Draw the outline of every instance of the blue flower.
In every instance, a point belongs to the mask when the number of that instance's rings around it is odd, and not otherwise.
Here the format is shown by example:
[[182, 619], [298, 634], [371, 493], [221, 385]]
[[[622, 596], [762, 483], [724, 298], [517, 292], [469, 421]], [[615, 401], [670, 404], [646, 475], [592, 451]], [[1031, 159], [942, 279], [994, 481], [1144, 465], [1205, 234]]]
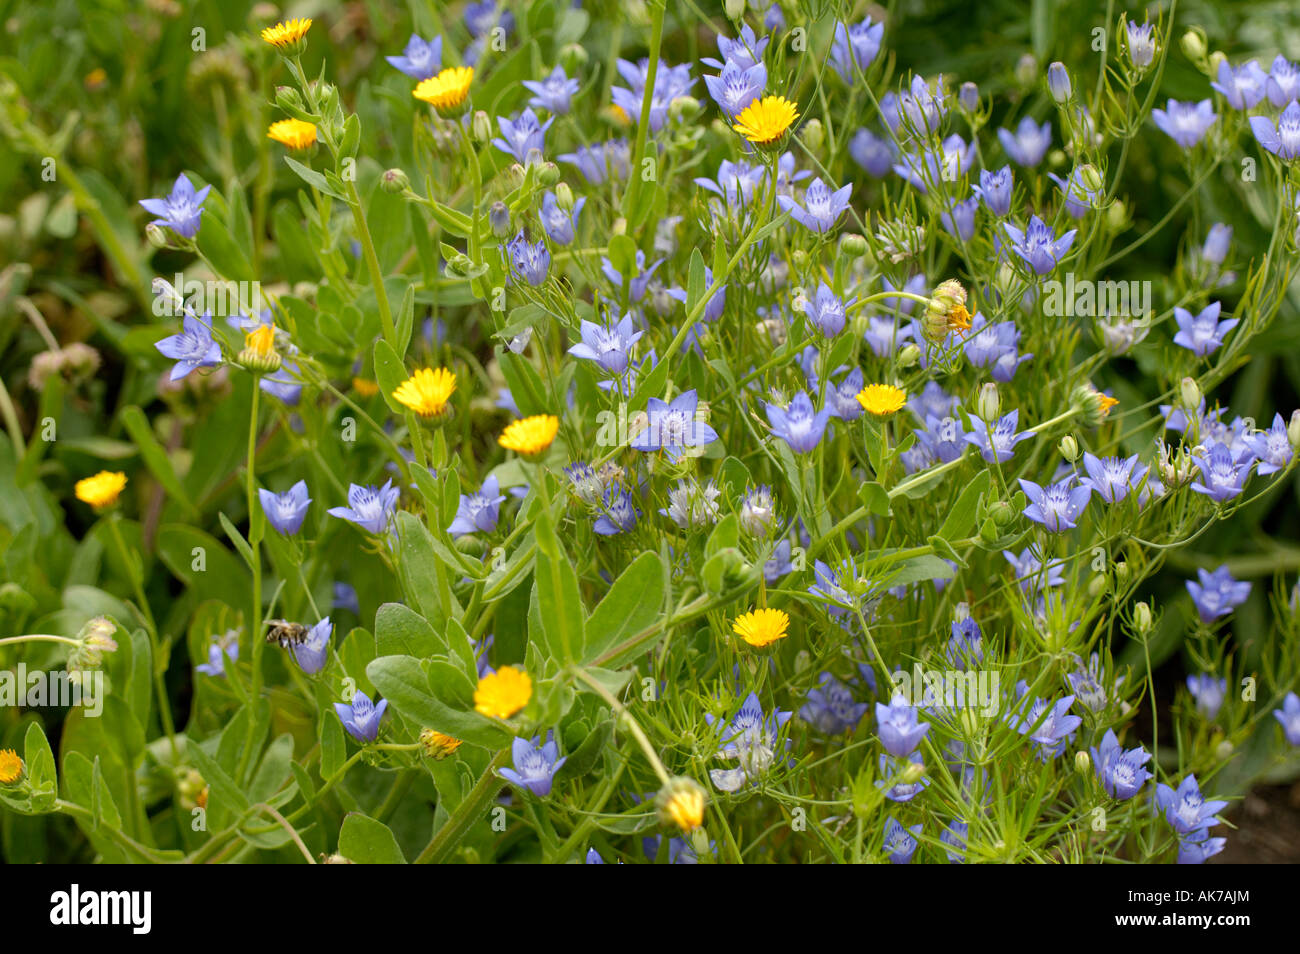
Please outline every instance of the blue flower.
[[260, 376], [258, 385], [261, 390], [291, 407], [298, 406], [303, 388], [298, 363], [285, 358], [280, 369], [272, 373]]
[[751, 692], [728, 723], [715, 723], [714, 717], [706, 712], [705, 719], [709, 726], [719, 731], [720, 747], [716, 754], [718, 758], [738, 761], [735, 768], [710, 770], [710, 779], [720, 791], [735, 792], [747, 783], [754, 784], [770, 769], [777, 759], [778, 737], [782, 728], [792, 715], [790, 711], [775, 710], [766, 717], [757, 695]]
[[[896, 101], [898, 109], [906, 120], [907, 128], [902, 131], [907, 134], [933, 132], [938, 129], [946, 114], [946, 96], [942, 74], [936, 81], [936, 88], [932, 91], [924, 78], [918, 75], [912, 77], [909, 89], [903, 91]], [[897, 127], [897, 120], [891, 123], [891, 127]], [[884, 112], [885, 106], [882, 98], [881, 108]]]
[[[628, 278], [629, 301], [633, 303], [640, 302], [644, 297], [648, 283], [655, 272], [663, 262], [662, 258], [657, 260], [647, 268], [645, 252], [638, 249], [635, 255], [635, 272]], [[624, 278], [608, 258], [602, 258], [602, 273], [615, 288], [622, 289]]]
[[1042, 698], [1036, 698], [1022, 718], [1013, 722], [1014, 726], [1022, 735], [1026, 735], [1040, 746], [1040, 753], [1044, 758], [1059, 756], [1082, 722], [1081, 717], [1067, 714], [1076, 696], [1070, 695], [1050, 704]]
[[1080, 219], [1089, 211], [1097, 206], [1103, 195], [1103, 189], [1090, 189], [1085, 185], [1079, 168], [1074, 168], [1066, 179], [1062, 179], [1054, 174], [1049, 173], [1048, 177], [1056, 183], [1062, 194], [1066, 212], [1072, 219]]
[[418, 81], [431, 78], [440, 71], [442, 59], [442, 36], [436, 36], [427, 42], [417, 35], [412, 34], [401, 56], [385, 56], [387, 62], [408, 76]]
[[724, 159], [720, 164], [716, 180], [698, 177], [693, 180], [695, 184], [720, 197], [728, 208], [739, 210], [744, 208], [751, 202], [765, 178], [767, 169], [760, 165], [752, 165], [743, 161], [732, 162]]
[[815, 412], [811, 400], [803, 390], [796, 394], [787, 407], [783, 408], [771, 402], [765, 405], [767, 416], [774, 434], [784, 440], [793, 452], [799, 454], [809, 452], [820, 443], [830, 416], [830, 409], [825, 407]]
[[1031, 502], [1024, 510], [1025, 516], [1053, 533], [1075, 528], [1075, 522], [1086, 506], [1092, 492], [1090, 487], [1081, 485], [1076, 486], [1074, 474], [1046, 488], [1020, 477], [1019, 482]]
[[1191, 455], [1200, 472], [1200, 479], [1192, 483], [1192, 490], [1206, 495], [1219, 502], [1223, 502], [1240, 494], [1253, 462], [1249, 449], [1240, 457], [1235, 457], [1229, 445], [1215, 441], [1203, 455]]
[[1214, 816], [1228, 805], [1228, 801], [1216, 800], [1205, 801], [1194, 775], [1188, 775], [1176, 790], [1162, 783], [1157, 784], [1156, 803], [1176, 832], [1181, 835], [1202, 832], [1217, 824]]
[[327, 511], [330, 515], [347, 520], [374, 534], [384, 533], [387, 529], [400, 494], [400, 489], [393, 487], [391, 478], [381, 487], [351, 484], [348, 493], [348, 507], [335, 507]]
[[896, 173], [923, 194], [928, 194], [929, 188], [941, 182], [965, 175], [975, 158], [976, 146], [974, 141], [968, 144], [960, 135], [952, 135], [943, 141], [939, 147], [928, 149], [919, 154], [904, 154], [893, 168]]
[[944, 829], [940, 836], [940, 841], [946, 846], [945, 853], [950, 863], [963, 863], [965, 859], [966, 848], [968, 835], [968, 823], [954, 819]]
[[569, 79], [561, 66], [556, 66], [543, 81], [523, 81], [522, 85], [535, 95], [529, 100], [529, 106], [538, 109], [544, 109], [554, 114], [566, 114], [570, 111], [571, 97], [581, 88], [578, 79]]
[[1200, 253], [1203, 261], [1215, 265], [1222, 265], [1229, 253], [1233, 232], [1233, 228], [1222, 223], [1215, 223], [1210, 228]]
[[528, 163], [530, 153], [535, 149], [540, 155], [544, 150], [546, 132], [554, 121], [554, 117], [549, 118], [545, 123], [540, 123], [532, 108], [526, 108], [517, 120], [512, 121], [503, 117], [496, 119], [502, 136], [492, 140], [492, 145], [524, 164]]
[[[694, 83], [690, 76], [690, 65], [670, 66], [661, 60], [657, 68], [649, 113], [650, 130], [656, 133], [660, 131], [667, 118], [672, 100], [689, 94]], [[616, 63], [617, 71], [630, 88], [616, 87], [611, 88], [611, 98], [614, 104], [621, 107], [634, 124], [638, 122], [641, 115], [649, 64], [648, 58], [643, 58], [636, 64], [620, 58]]]
[[287, 491], [280, 495], [260, 487], [258, 492], [262, 508], [270, 525], [279, 532], [286, 535], [298, 534], [311, 501], [305, 481], [300, 480]]
[[1042, 160], [1051, 144], [1051, 128], [1049, 122], [1044, 122], [1040, 127], [1030, 116], [1025, 116], [1020, 122], [1014, 134], [1006, 129], [1000, 129], [996, 132], [1000, 142], [1011, 161], [1023, 167], [1030, 168], [1036, 167]]
[[888, 138], [876, 136], [865, 128], [860, 128], [850, 141], [848, 149], [851, 158], [871, 176], [878, 179], [884, 177], [891, 171], [895, 161], [896, 149]]
[[201, 320], [189, 314], [184, 316], [180, 333], [159, 340], [155, 346], [161, 354], [176, 361], [169, 375], [169, 381], [175, 381], [184, 377], [196, 368], [219, 365], [221, 361], [221, 348], [213, 338], [211, 327], [211, 316], [205, 313]]
[[333, 626], [328, 615], [311, 627], [301, 643], [291, 645], [291, 651], [304, 673], [311, 675], [320, 672], [328, 661], [328, 644], [333, 632]]
[[524, 278], [530, 285], [535, 287], [542, 284], [546, 279], [551, 259], [544, 241], [539, 241], [535, 244], [528, 242], [522, 229], [506, 247], [513, 272]]
[[576, 152], [558, 155], [558, 161], [574, 166], [588, 182], [594, 185], [601, 185], [609, 178], [626, 179], [630, 170], [630, 149], [625, 139], [617, 139], [589, 146], [582, 146]]
[[1010, 551], [1003, 551], [1004, 558], [1014, 566], [1021, 589], [1031, 598], [1037, 595], [1038, 590], [1063, 585], [1065, 581], [1063, 575], [1063, 563], [1059, 561], [1049, 564], [1045, 573], [1043, 562], [1036, 548], [1031, 546], [1018, 555]]
[[355, 588], [346, 582], [336, 581], [333, 585], [333, 606], [337, 609], [346, 609], [357, 615], [361, 615], [358, 598]]
[[1018, 351], [1020, 332], [1013, 321], [990, 323], [980, 311], [972, 317], [971, 326], [964, 340], [963, 351], [968, 361], [975, 367], [991, 369], [994, 381], [1009, 382], [1020, 365], [1033, 357], [1032, 353], [1020, 355]]
[[1239, 319], [1227, 319], [1220, 322], [1221, 302], [1210, 302], [1199, 314], [1193, 316], [1188, 310], [1175, 306], [1174, 316], [1180, 330], [1174, 336], [1175, 343], [1199, 356], [1204, 357], [1212, 353], [1223, 344], [1224, 336], [1239, 323]]
[[818, 687], [808, 691], [805, 703], [798, 713], [800, 719], [827, 735], [837, 735], [853, 731], [860, 722], [868, 707], [868, 703], [856, 703], [849, 687], [827, 672], [822, 672], [819, 678]]
[[546, 743], [540, 746], [538, 737], [534, 737], [531, 742], [519, 737], [514, 738], [511, 746], [514, 768], [500, 768], [500, 775], [511, 783], [536, 795], [544, 797], [550, 794], [555, 774], [565, 762], [567, 757], [559, 757], [557, 744], [554, 740], [552, 731], [548, 731]]
[[595, 362], [605, 371], [617, 375], [624, 373], [628, 368], [631, 349], [642, 336], [644, 332], [635, 330], [632, 315], [628, 312], [617, 323], [603, 326], [586, 320], [581, 321], [581, 342], [570, 347], [568, 352], [578, 358]]
[[861, 368], [854, 368], [837, 384], [833, 383], [826, 393], [826, 403], [830, 417], [846, 421], [856, 420], [866, 412], [856, 397], [863, 387], [864, 377]]
[[967, 442], [980, 449], [982, 458], [990, 463], [1003, 463], [1011, 459], [1019, 442], [1032, 437], [1032, 432], [1016, 432], [1018, 421], [1018, 409], [1014, 409], [1002, 417], [990, 428], [987, 422], [976, 416], [971, 416], [972, 431], [964, 435]]
[[1203, 673], [1193, 676], [1189, 675], [1186, 679], [1186, 685], [1195, 702], [1197, 711], [1211, 722], [1218, 714], [1226, 697], [1227, 687], [1226, 678], [1216, 677], [1208, 673]]
[[762, 62], [764, 52], [769, 42], [769, 37], [758, 38], [750, 25], [744, 24], [741, 28], [740, 38], [734, 39], [718, 34], [716, 40], [721, 60], [710, 58], [702, 58], [701, 62], [706, 65], [720, 69], [728, 62], [733, 62], [742, 68], [748, 68]]
[[1271, 65], [1266, 86], [1267, 95], [1271, 104], [1280, 110], [1290, 102], [1300, 97], [1300, 70], [1279, 53]]
[[472, 2], [467, 5], [463, 14], [464, 22], [470, 35], [477, 38], [482, 38], [498, 25], [507, 35], [513, 31], [514, 23], [514, 15], [510, 11], [498, 8], [498, 0], [481, 0], [481, 2]]
[[354, 694], [350, 704], [334, 703], [334, 707], [344, 727], [353, 738], [360, 742], [373, 742], [377, 738], [380, 722], [388, 704], [388, 700], [383, 700], [376, 704], [362, 691], [358, 690]]
[[586, 201], [585, 197], [578, 198], [573, 204], [571, 211], [566, 213], [558, 204], [558, 200], [553, 192], [547, 191], [543, 197], [542, 208], [539, 216], [543, 229], [549, 239], [559, 245], [569, 245], [574, 239], [579, 216]]
[[883, 790], [885, 798], [898, 803], [909, 802], [922, 792], [930, 783], [929, 779], [923, 776], [914, 782], [905, 782], [900, 780], [891, 785], [888, 779], [899, 778], [908, 768], [909, 764], [924, 765], [922, 754], [918, 752], [913, 752], [902, 759], [881, 753], [878, 759], [880, 779], [876, 781], [876, 787]]
[[1058, 238], [1051, 227], [1038, 216], [1033, 215], [1026, 230], [1022, 231], [1007, 223], [1002, 226], [1012, 243], [1012, 249], [1021, 260], [1039, 276], [1048, 274], [1057, 266], [1073, 243], [1078, 230], [1070, 230]]
[[1126, 24], [1126, 41], [1129, 58], [1133, 66], [1140, 70], [1144, 70], [1150, 66], [1155, 54], [1155, 40], [1153, 36], [1153, 25], [1149, 23], [1138, 24], [1129, 20]]
[[1258, 430], [1244, 437], [1246, 443], [1259, 461], [1256, 471], [1262, 475], [1267, 475], [1284, 469], [1290, 462], [1293, 456], [1293, 450], [1290, 444], [1285, 423], [1280, 414], [1276, 414], [1269, 430]]
[[857, 299], [851, 299], [846, 302], [835, 295], [832, 289], [821, 281], [812, 300], [808, 301], [805, 310], [805, 315], [809, 321], [825, 337], [835, 337], [843, 331], [846, 321], [846, 312]]
[[208, 662], [196, 665], [195, 670], [215, 678], [226, 676], [225, 665], [227, 657], [232, 663], [237, 661], [239, 657], [239, 649], [237, 641], [223, 639], [216, 640], [208, 646]]
[[704, 80], [708, 91], [723, 113], [733, 120], [754, 101], [762, 96], [767, 80], [766, 67], [760, 63], [746, 67], [733, 62], [726, 62], [718, 75], [705, 75]]
[[1116, 503], [1121, 501], [1141, 483], [1147, 472], [1146, 466], [1138, 466], [1138, 459], [1137, 455], [1127, 458], [1112, 457], [1100, 458], [1086, 451], [1083, 458], [1084, 467], [1088, 476], [1081, 478], [1080, 483], [1095, 491], [1102, 500], [1108, 503]]
[[684, 449], [704, 446], [718, 439], [716, 431], [707, 424], [696, 420], [698, 401], [697, 392], [693, 389], [681, 393], [669, 403], [656, 398], [649, 398], [647, 402], [647, 426], [630, 440], [629, 446], [642, 452], [663, 451], [674, 461], [680, 458]]
[[948, 233], [962, 242], [969, 242], [973, 237], [975, 230], [975, 218], [979, 203], [979, 199], [974, 196], [965, 200], [958, 201], [954, 200], [947, 211], [941, 212], [941, 224]]
[[1157, 108], [1152, 110], [1151, 116], [1154, 123], [1184, 149], [1192, 148], [1204, 138], [1209, 128], [1218, 118], [1209, 99], [1203, 100], [1198, 103], [1176, 101], [1170, 98], [1164, 110]]
[[[872, 315], [868, 317], [867, 327], [864, 333], [864, 339], [875, 354], [879, 357], [891, 357], [905, 342], [914, 337], [915, 329], [909, 325], [900, 327], [896, 319], [888, 315]], [[856, 403], [856, 393], [854, 399]]]
[[799, 205], [790, 195], [778, 195], [776, 199], [782, 210], [789, 212], [795, 220], [813, 232], [819, 234], [827, 232], [848, 207], [848, 197], [852, 189], [852, 185], [846, 185], [833, 192], [820, 177], [814, 179], [805, 191], [803, 207]]
[[1014, 179], [1009, 165], [1005, 165], [995, 172], [980, 170], [980, 184], [972, 187], [975, 195], [982, 199], [987, 209], [995, 216], [1002, 217], [1009, 214], [1012, 199]]
[[196, 192], [191, 182], [184, 174], [179, 174], [168, 197], [140, 200], [139, 204], [152, 214], [159, 217], [149, 224], [166, 227], [184, 238], [193, 239], [199, 231], [204, 202], [210, 191], [211, 185], [205, 186]]
[[[925, 421], [925, 428], [914, 431], [919, 443], [924, 446], [930, 455], [940, 462], [947, 463], [957, 459], [961, 456], [971, 435], [966, 433], [958, 419], [950, 415], [941, 419], [927, 414]], [[982, 427], [985, 422], [979, 421], [977, 425]]]
[[1252, 116], [1249, 121], [1252, 130], [1257, 140], [1263, 148], [1285, 161], [1295, 160], [1300, 154], [1300, 104], [1293, 100], [1278, 118], [1276, 125], [1267, 116]]
[[598, 852], [593, 848], [589, 848], [585, 858], [585, 864], [604, 864], [605, 862]]
[[640, 512], [636, 509], [631, 492], [611, 487], [605, 491], [602, 512], [594, 522], [593, 531], [601, 536], [612, 536], [629, 531], [635, 527]]
[[884, 25], [876, 22], [869, 16], [860, 22], [849, 26], [842, 22], [836, 24], [830, 56], [831, 65], [846, 83], [853, 84], [856, 80], [858, 71], [865, 71], [877, 57], [881, 43]]
[[1217, 73], [1217, 81], [1211, 83], [1211, 87], [1222, 94], [1232, 108], [1242, 111], [1255, 107], [1266, 95], [1268, 77], [1255, 60], [1251, 60], [1234, 69], [1225, 59], [1220, 62]]
[[888, 706], [876, 702], [875, 711], [877, 723], [877, 733], [884, 748], [893, 755], [901, 757], [912, 754], [930, 729], [930, 724], [918, 721], [916, 708], [903, 695], [899, 694], [894, 696]]
[[1178, 844], [1179, 848], [1177, 858], [1177, 864], [1202, 864], [1209, 858], [1221, 852], [1226, 844], [1226, 838], [1222, 837], [1209, 838], [1208, 829], [1199, 829], [1179, 839]]
[[505, 497], [499, 493], [499, 480], [494, 474], [485, 479], [479, 492], [467, 495], [461, 493], [457, 512], [453, 521], [447, 529], [448, 534], [455, 538], [477, 532], [487, 533], [496, 529], [499, 519], [499, 508]]
[[1289, 692], [1283, 702], [1282, 708], [1273, 710], [1273, 714], [1283, 728], [1288, 743], [1293, 746], [1300, 746], [1300, 697], [1294, 692]]
[[1097, 776], [1107, 794], [1119, 800], [1125, 800], [1134, 796], [1153, 775], [1143, 767], [1152, 757], [1142, 746], [1128, 750], [1122, 749], [1113, 730], [1108, 728], [1100, 746], [1091, 749], [1092, 758]]
[[946, 652], [947, 657], [954, 665], [963, 664], [967, 665], [981, 663], [985, 657], [982, 642], [982, 630], [972, 617], [966, 616], [952, 622], [950, 628], [950, 637]]
[[888, 816], [885, 824], [883, 846], [892, 864], [906, 864], [910, 863], [918, 845], [917, 837], [923, 828], [921, 823], [905, 828], [892, 816]]

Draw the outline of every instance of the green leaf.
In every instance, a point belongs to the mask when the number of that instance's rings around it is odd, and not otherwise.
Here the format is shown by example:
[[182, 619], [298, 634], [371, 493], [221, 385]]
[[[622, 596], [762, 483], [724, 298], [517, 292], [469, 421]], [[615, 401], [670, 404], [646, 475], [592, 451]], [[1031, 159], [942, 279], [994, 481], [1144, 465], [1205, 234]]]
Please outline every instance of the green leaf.
[[403, 415], [407, 409], [393, 398], [393, 393], [408, 377], [404, 363], [390, 344], [381, 339], [375, 342], [373, 356], [376, 378], [385, 401], [391, 410], [396, 414]]
[[875, 482], [867, 482], [860, 486], [858, 492], [858, 498], [870, 513], [880, 516], [888, 516], [890, 511], [890, 500], [888, 494], [880, 484]]
[[198, 511], [183, 486], [165, 449], [155, 437], [147, 417], [139, 407], [132, 405], [121, 410], [120, 418], [150, 472], [166, 491], [170, 498], [180, 504], [193, 516], [198, 516]]
[[300, 163], [286, 155], [284, 159], [286, 163], [294, 173], [298, 175], [301, 179], [321, 192], [332, 196], [345, 202], [349, 202], [349, 197], [344, 193], [332, 187], [324, 175]]
[[408, 349], [413, 331], [415, 308], [415, 284], [408, 284], [399, 309], [396, 326], [397, 337], [396, 352], [399, 358], [404, 357]]
[[381, 822], [362, 814], [353, 812], [345, 817], [340, 833], [338, 846], [340, 855], [357, 864], [406, 864], [406, 860], [391, 830]]
[[950, 510], [938, 532], [938, 536], [950, 541], [968, 538], [975, 526], [978, 502], [988, 487], [991, 477], [987, 470], [980, 470], [962, 490], [956, 502]]
[[573, 663], [583, 654], [585, 637], [585, 613], [576, 577], [570, 560], [559, 544], [549, 512], [542, 508], [536, 521], [537, 542], [540, 553], [534, 570], [536, 594], [541, 614], [545, 643], [551, 658], [566, 663]]
[[586, 625], [588, 637], [584, 659], [589, 662], [600, 660], [606, 666], [622, 666], [635, 659], [654, 645], [653, 639], [634, 649], [623, 650], [609, 660], [601, 658], [617, 650], [627, 640], [650, 627], [661, 617], [664, 611], [665, 574], [663, 564], [658, 554], [648, 551], [643, 553], [625, 569], [595, 609]]
[[510, 735], [480, 714], [455, 710], [438, 700], [429, 690], [427, 677], [418, 660], [413, 657], [402, 655], [376, 658], [367, 667], [367, 675], [383, 698], [388, 699], [393, 708], [406, 719], [421, 727], [432, 728], [468, 742], [495, 750], [509, 743]]
[[34, 721], [28, 725], [24, 741], [24, 758], [28, 782], [32, 797], [32, 809], [38, 813], [45, 813], [53, 810], [57, 799], [57, 780], [54, 757], [48, 741], [40, 724]]
[[254, 567], [254, 554], [251, 547], [242, 534], [231, 522], [224, 512], [219, 512], [218, 515], [220, 523], [227, 536], [243, 558], [250, 569]]
[[426, 619], [402, 603], [383, 603], [376, 614], [375, 629], [376, 656], [403, 655], [426, 658], [437, 653], [445, 654], [449, 651], [445, 640], [440, 637]]

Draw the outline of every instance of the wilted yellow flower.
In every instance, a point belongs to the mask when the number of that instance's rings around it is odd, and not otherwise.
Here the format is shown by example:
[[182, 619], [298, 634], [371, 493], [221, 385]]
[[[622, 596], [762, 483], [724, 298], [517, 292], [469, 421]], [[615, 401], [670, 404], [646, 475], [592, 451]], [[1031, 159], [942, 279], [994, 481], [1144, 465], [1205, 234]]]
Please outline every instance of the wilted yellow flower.
[[505, 719], [521, 710], [530, 700], [532, 692], [532, 682], [527, 673], [512, 666], [504, 666], [494, 672], [489, 673], [480, 679], [474, 694], [475, 709], [482, 715]]
[[861, 390], [856, 396], [859, 403], [865, 410], [874, 415], [880, 417], [887, 416], [896, 412], [902, 408], [906, 401], [906, 393], [896, 386], [876, 383], [868, 385]]
[[734, 621], [733, 631], [751, 645], [757, 647], [763, 647], [788, 636], [789, 617], [785, 612], [770, 608], [761, 608], [742, 615]]
[[541, 454], [550, 446], [558, 432], [559, 422], [557, 417], [550, 415], [536, 415], [515, 421], [508, 425], [500, 436], [498, 442], [500, 446], [526, 456], [535, 456]]
[[290, 47], [296, 47], [305, 36], [313, 22], [311, 18], [296, 18], [278, 23], [261, 31], [261, 37], [264, 41], [282, 51], [291, 52]]
[[115, 503], [127, 482], [125, 473], [102, 471], [95, 475], [78, 481], [75, 486], [75, 494], [77, 499], [97, 509], [103, 509]]
[[316, 128], [314, 124], [293, 118], [276, 121], [268, 129], [268, 137], [294, 150], [302, 150], [308, 148], [316, 142]]
[[445, 118], [453, 118], [463, 113], [467, 104], [469, 91], [474, 75], [474, 68], [465, 66], [444, 69], [434, 76], [421, 81], [413, 91], [413, 96], [430, 104]]
[[24, 770], [23, 760], [11, 749], [0, 750], [0, 783], [8, 785], [15, 783], [21, 778]]
[[791, 126], [799, 116], [794, 103], [781, 96], [769, 96], [752, 102], [737, 117], [733, 128], [753, 144], [766, 149], [779, 148]]
[[442, 415], [447, 409], [449, 400], [456, 387], [456, 375], [443, 367], [436, 370], [425, 368], [417, 371], [393, 392], [394, 400], [425, 418]]
[[673, 778], [661, 789], [656, 798], [656, 805], [661, 823], [673, 825], [684, 833], [688, 833], [699, 827], [703, 822], [706, 799], [706, 794], [700, 785], [689, 778], [679, 776]]
[[424, 728], [419, 735], [419, 741], [423, 748], [425, 755], [436, 760], [441, 760], [452, 754], [463, 744], [461, 740], [429, 728]]

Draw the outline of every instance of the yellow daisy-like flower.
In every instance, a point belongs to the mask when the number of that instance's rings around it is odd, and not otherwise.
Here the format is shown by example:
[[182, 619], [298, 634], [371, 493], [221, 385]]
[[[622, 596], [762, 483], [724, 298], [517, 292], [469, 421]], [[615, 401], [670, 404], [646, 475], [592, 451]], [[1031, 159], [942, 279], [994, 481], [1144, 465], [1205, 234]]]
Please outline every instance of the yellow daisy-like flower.
[[452, 754], [463, 744], [461, 740], [441, 732], [426, 727], [419, 735], [419, 741], [423, 748], [425, 755], [436, 760], [441, 760]]
[[268, 129], [268, 137], [294, 150], [298, 151], [308, 148], [316, 142], [317, 132], [314, 124], [293, 118], [276, 121]]
[[1111, 409], [1120, 403], [1118, 399], [1102, 393], [1098, 393], [1097, 401], [1098, 401], [1099, 412], [1102, 418], [1107, 417]]
[[773, 149], [780, 146], [791, 126], [799, 115], [794, 103], [781, 96], [768, 96], [751, 102], [737, 117], [733, 128], [750, 142], [763, 149]]
[[75, 485], [75, 494], [78, 500], [88, 504], [98, 510], [111, 506], [116, 502], [127, 481], [125, 473], [102, 471], [95, 475], [78, 481]]
[[100, 89], [107, 83], [108, 76], [105, 70], [101, 67], [97, 67], [89, 72], [84, 78], [84, 84], [87, 89], [93, 91]]
[[448, 409], [448, 402], [456, 387], [456, 375], [443, 367], [436, 370], [425, 368], [417, 371], [393, 392], [394, 400], [425, 418], [442, 415]]
[[557, 417], [552, 415], [537, 415], [514, 421], [508, 425], [498, 439], [499, 445], [506, 449], [530, 457], [539, 455], [549, 447], [558, 433], [559, 421]]
[[532, 682], [527, 673], [512, 666], [504, 666], [480, 679], [474, 694], [475, 710], [485, 716], [506, 719], [525, 707], [532, 696]]
[[278, 23], [261, 31], [261, 37], [264, 41], [280, 50], [285, 50], [298, 44], [304, 37], [310, 28], [313, 22], [311, 18], [296, 18]]
[[901, 409], [906, 404], [906, 393], [896, 386], [883, 384], [870, 384], [863, 388], [856, 396], [859, 403], [867, 412], [879, 417], [891, 415]]
[[700, 785], [691, 779], [679, 776], [671, 779], [659, 792], [656, 799], [656, 806], [661, 823], [675, 825], [682, 833], [688, 833], [699, 827], [703, 822], [706, 799], [706, 794]]
[[373, 380], [354, 376], [352, 380], [352, 386], [354, 390], [364, 398], [369, 398], [379, 393], [379, 384]]
[[24, 769], [23, 760], [11, 749], [0, 750], [0, 782], [6, 785], [16, 783], [22, 776]]
[[789, 618], [786, 612], [771, 608], [761, 608], [742, 615], [734, 621], [733, 631], [751, 645], [757, 647], [764, 647], [788, 635]]
[[421, 81], [413, 91], [413, 96], [430, 104], [445, 118], [452, 118], [463, 113], [468, 100], [469, 91], [474, 75], [474, 68], [465, 66], [444, 69], [434, 76]]
[[238, 363], [245, 368], [257, 372], [274, 372], [280, 368], [282, 361], [281, 357], [275, 349], [275, 325], [259, 324], [254, 330], [247, 333], [245, 337], [245, 346], [238, 356]]

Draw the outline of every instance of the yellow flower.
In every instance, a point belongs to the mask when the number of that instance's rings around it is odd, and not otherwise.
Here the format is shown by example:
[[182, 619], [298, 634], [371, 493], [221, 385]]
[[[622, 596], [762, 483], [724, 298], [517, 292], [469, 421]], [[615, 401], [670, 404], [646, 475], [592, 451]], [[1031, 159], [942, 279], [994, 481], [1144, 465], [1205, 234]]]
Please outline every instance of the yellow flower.
[[532, 696], [532, 684], [528, 673], [511, 666], [504, 666], [480, 679], [474, 694], [475, 711], [488, 717], [507, 718], [524, 708]]
[[557, 417], [550, 415], [537, 415], [514, 421], [508, 425], [500, 436], [498, 442], [502, 447], [530, 457], [539, 455], [551, 445], [558, 431], [559, 421]]
[[734, 621], [733, 631], [751, 645], [757, 647], [763, 647], [788, 636], [789, 617], [785, 612], [771, 608], [762, 608], [742, 615]]
[[875, 416], [882, 417], [895, 413], [905, 405], [906, 399], [906, 393], [901, 389], [892, 385], [878, 384], [870, 384], [863, 388], [856, 396], [859, 403], [864, 409]]
[[77, 499], [97, 509], [102, 509], [114, 504], [127, 483], [125, 473], [102, 471], [92, 477], [79, 480], [74, 487]]
[[278, 370], [281, 365], [281, 358], [274, 348], [275, 338], [275, 327], [270, 324], [259, 324], [254, 330], [247, 333], [245, 337], [245, 346], [238, 356], [238, 363], [251, 371], [272, 372]]
[[374, 380], [354, 376], [352, 380], [352, 386], [362, 397], [367, 398], [372, 397], [379, 393], [379, 386]]
[[737, 117], [733, 128], [750, 142], [763, 148], [771, 149], [779, 147], [792, 124], [799, 117], [795, 104], [783, 97], [769, 96], [752, 102]]
[[314, 124], [293, 118], [276, 121], [268, 129], [268, 137], [294, 150], [303, 150], [314, 144], [316, 140], [316, 128]]
[[460, 66], [444, 69], [435, 76], [421, 81], [413, 91], [413, 96], [430, 104], [445, 118], [450, 118], [458, 115], [464, 111], [474, 74], [473, 67]]
[[311, 18], [295, 18], [277, 24], [261, 31], [261, 37], [264, 41], [280, 50], [286, 50], [299, 44], [310, 28], [313, 22]]
[[11, 749], [0, 750], [0, 782], [7, 785], [15, 783], [22, 777], [24, 766], [23, 760]]
[[674, 825], [684, 833], [688, 833], [699, 827], [703, 823], [706, 795], [700, 785], [689, 778], [679, 776], [671, 779], [659, 792], [656, 799], [656, 805], [661, 823]]
[[108, 76], [105, 70], [101, 67], [97, 67], [89, 72], [84, 79], [85, 87], [89, 90], [94, 91], [99, 89], [107, 83]]
[[1120, 403], [1118, 399], [1102, 393], [1098, 393], [1097, 400], [1101, 417], [1104, 418], [1108, 415], [1111, 409]]
[[425, 755], [436, 760], [441, 760], [452, 754], [462, 745], [462, 741], [444, 733], [428, 728], [424, 728], [419, 735], [419, 742], [423, 747]]
[[456, 387], [456, 378], [454, 373], [444, 368], [434, 370], [426, 368], [417, 371], [394, 391], [392, 396], [399, 403], [426, 418], [441, 415], [447, 410], [449, 400]]

